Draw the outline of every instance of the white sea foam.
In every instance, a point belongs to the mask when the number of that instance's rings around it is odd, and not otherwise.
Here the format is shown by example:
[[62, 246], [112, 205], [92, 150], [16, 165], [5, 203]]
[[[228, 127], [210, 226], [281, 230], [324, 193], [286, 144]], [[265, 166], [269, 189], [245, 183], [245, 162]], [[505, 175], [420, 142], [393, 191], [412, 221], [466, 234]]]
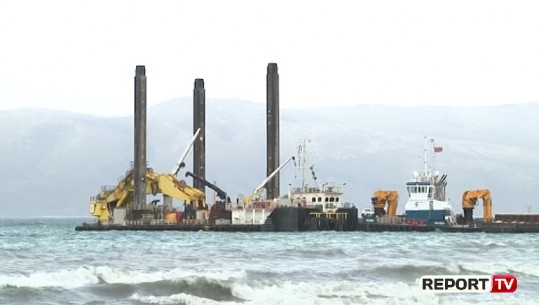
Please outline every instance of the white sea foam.
[[213, 300], [199, 297], [183, 293], [170, 295], [171, 296], [152, 296], [154, 295], [146, 296], [142, 296], [136, 293], [130, 297], [130, 299], [138, 301], [145, 303], [154, 304], [166, 305], [179, 304], [184, 304], [188, 305], [192, 304], [203, 305], [208, 305], [231, 304], [241, 304], [243, 303], [231, 302], [215, 301]]
[[507, 261], [488, 262], [484, 262], [462, 263], [463, 268], [470, 271], [475, 271], [483, 273], [492, 274], [498, 274], [518, 272], [524, 274], [532, 276], [539, 277], [539, 266], [535, 265], [533, 266], [529, 264], [515, 261], [505, 260]]
[[316, 283], [300, 283], [284, 282], [279, 284], [264, 285], [258, 284], [234, 283], [232, 291], [235, 296], [243, 299], [245, 301], [231, 302], [217, 301], [181, 293], [168, 296], [141, 295], [136, 292], [131, 298], [145, 303], [165, 305], [172, 304], [206, 304], [210, 305], [219, 304], [250, 304], [271, 305], [275, 304], [288, 305], [337, 304], [377, 304], [432, 305], [475, 305], [485, 303], [499, 305], [506, 304], [529, 305], [536, 304], [534, 300], [521, 300], [515, 295], [493, 295], [489, 294], [459, 295], [437, 295], [420, 291], [418, 285], [402, 283], [363, 283], [343, 282], [326, 284]]
[[71, 270], [62, 270], [55, 272], [37, 272], [27, 275], [20, 274], [0, 275], [0, 287], [10, 286], [17, 287], [44, 288], [42, 287], [59, 287], [69, 289], [98, 284], [101, 281], [112, 284], [134, 284], [161, 281], [164, 280], [191, 280], [202, 277], [215, 280], [226, 280], [246, 277], [245, 271], [229, 272], [203, 272], [187, 271], [180, 269], [174, 269], [162, 271], [149, 272], [145, 271], [121, 269], [112, 268], [107, 266], [101, 266], [99, 267], [81, 267]]

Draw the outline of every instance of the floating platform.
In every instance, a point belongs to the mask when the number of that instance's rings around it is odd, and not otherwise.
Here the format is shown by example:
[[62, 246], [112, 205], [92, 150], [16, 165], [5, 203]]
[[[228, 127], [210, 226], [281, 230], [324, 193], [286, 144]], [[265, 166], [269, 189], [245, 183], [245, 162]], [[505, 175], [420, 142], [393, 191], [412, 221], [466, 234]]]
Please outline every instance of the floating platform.
[[412, 225], [404, 223], [400, 220], [385, 223], [361, 221], [357, 219], [357, 209], [353, 208], [347, 209], [340, 209], [334, 213], [324, 214], [315, 209], [290, 207], [279, 207], [272, 212], [264, 224], [234, 224], [211, 223], [202, 224], [193, 222], [183, 222], [170, 224], [164, 223], [147, 223], [140, 221], [135, 221], [117, 224], [84, 223], [74, 229], [78, 231], [198, 231], [233, 232], [289, 232], [322, 231], [326, 230], [341, 231], [392, 232], [436, 232], [474, 233], [478, 232], [493, 233], [539, 233], [539, 217], [532, 215], [496, 215], [495, 222], [489, 223], [478, 222], [476, 226], [463, 225], [447, 226]]
[[465, 233], [482, 232], [482, 229], [477, 227], [461, 226], [445, 226], [447, 227], [439, 226], [416, 225], [400, 224], [394, 224], [372, 223], [358, 223], [358, 231], [377, 232], [382, 232], [386, 231], [395, 232], [393, 231], [401, 232], [405, 231], [426, 232], [433, 232], [437, 231], [444, 232], [463, 232]]
[[[264, 224], [242, 224], [226, 223], [228, 224], [217, 223], [218, 218], [210, 217], [210, 223], [198, 223], [193, 220], [186, 220], [190, 222], [167, 223], [164, 221], [126, 221], [118, 224], [110, 223], [103, 224], [97, 223], [85, 223], [75, 228], [76, 231], [109, 231], [113, 230], [122, 231], [209, 231], [232, 232], [284, 232], [317, 231], [331, 230], [338, 231], [355, 231], [357, 224], [357, 208], [345, 208], [339, 209], [334, 213], [322, 213], [316, 209], [297, 207], [278, 207], [269, 215]], [[218, 213], [212, 209], [218, 216], [227, 215], [223, 212]]]
[[539, 214], [496, 214], [492, 223], [486, 223], [482, 225], [483, 231], [489, 233], [539, 233]]
[[217, 225], [191, 224], [131, 224], [127, 225], [117, 224], [106, 224], [106, 225], [95, 223], [87, 224], [89, 223], [85, 223], [75, 228], [76, 231], [196, 231], [213, 231], [236, 232], [250, 232], [269, 231], [273, 231], [273, 226], [264, 224], [258, 225], [235, 225], [231, 224]]
[[539, 223], [505, 223], [492, 223], [483, 225], [482, 230], [487, 233], [539, 233]]

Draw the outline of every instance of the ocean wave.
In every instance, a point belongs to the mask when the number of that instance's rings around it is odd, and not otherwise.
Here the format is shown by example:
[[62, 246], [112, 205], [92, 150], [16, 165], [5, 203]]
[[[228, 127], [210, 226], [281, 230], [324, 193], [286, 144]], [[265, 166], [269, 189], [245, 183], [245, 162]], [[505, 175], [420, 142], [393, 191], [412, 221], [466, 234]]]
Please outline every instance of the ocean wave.
[[458, 263], [441, 263], [437, 265], [423, 265], [419, 264], [415, 265], [410, 264], [400, 265], [384, 265], [375, 267], [371, 269], [357, 269], [353, 271], [355, 274], [373, 278], [373, 279], [400, 280], [406, 281], [416, 279], [426, 275], [454, 275], [477, 274], [487, 274], [487, 275], [508, 273], [512, 274], [539, 277], [539, 268], [538, 266], [517, 262], [508, 261], [502, 262], [466, 262], [464, 260]]
[[[322, 258], [324, 259], [329, 257], [333, 258], [338, 257], [343, 257], [347, 256], [346, 252], [341, 248], [329, 249], [325, 249], [311, 248], [305, 247], [305, 248], [294, 250], [293, 251], [294, 254], [300, 257], [305, 257], [311, 259]], [[290, 255], [292, 251], [285, 251], [285, 255], [291, 256]]]
[[502, 242], [490, 241], [481, 241], [471, 240], [473, 241], [468, 241], [468, 243], [474, 245], [485, 248], [489, 249], [500, 248], [511, 247], [507, 244]]
[[508, 261], [496, 262], [484, 262], [462, 263], [464, 268], [472, 273], [500, 274], [507, 273], [516, 273], [527, 276], [539, 277], [539, 266], [525, 263], [506, 260]]
[[229, 302], [217, 301], [200, 297], [195, 296], [183, 293], [175, 294], [167, 296], [162, 296], [148, 295], [146, 296], [135, 293], [129, 299], [137, 301], [144, 304], [149, 304], [172, 305], [182, 304], [188, 305], [192, 304], [203, 305], [233, 304], [244, 304], [241, 302]]
[[[315, 282], [301, 282], [285, 281], [269, 283], [249, 282], [244, 279], [224, 281], [199, 278], [193, 281], [185, 279], [175, 282], [169, 280], [149, 283], [129, 284], [110, 284], [102, 283], [90, 289], [98, 287], [108, 290], [109, 295], [104, 295], [103, 291], [93, 297], [89, 297], [85, 299], [93, 299], [95, 304], [121, 303], [150, 304], [168, 305], [173, 304], [205, 304], [209, 305], [220, 304], [232, 305], [237, 304], [249, 305], [254, 304], [268, 305], [273, 304], [293, 305], [322, 304], [365, 304], [452, 305], [467, 305], [488, 303], [497, 305], [506, 304], [528, 305], [536, 304], [535, 296], [528, 294], [501, 295], [481, 294], [435, 294], [422, 292], [417, 282], [412, 283], [396, 282], [355, 282], [351, 281]], [[0, 293], [0, 303], [11, 303], [15, 300], [22, 302], [21, 294], [33, 293], [33, 297], [25, 300], [34, 301], [43, 299], [42, 289], [10, 287]], [[85, 288], [81, 291], [87, 293], [90, 288]], [[11, 291], [11, 295], [6, 295], [5, 291]], [[62, 304], [59, 298], [57, 303], [50, 304]], [[217, 297], [215, 290], [220, 290]], [[20, 293], [14, 294], [18, 289]]]
[[386, 265], [380, 266], [367, 270], [356, 270], [357, 274], [365, 273], [375, 278], [379, 278], [395, 280], [412, 281], [425, 275], [432, 274], [463, 274], [465, 271], [461, 264], [454, 263], [449, 264], [431, 265], [413, 265], [409, 264], [401, 265]]
[[218, 302], [237, 301], [242, 301], [241, 299], [233, 295], [232, 290], [233, 281], [225, 281], [213, 279], [209, 279], [201, 277], [179, 280], [168, 280], [135, 284], [102, 284], [86, 288], [85, 290], [90, 292], [94, 295], [101, 298], [116, 299], [124, 299], [129, 298], [134, 295], [143, 296], [147, 295], [163, 297], [177, 295], [187, 295], [199, 298], [211, 300]]
[[174, 269], [154, 272], [113, 268], [106, 266], [100, 266], [98, 267], [80, 267], [76, 269], [68, 270], [62, 270], [54, 272], [35, 272], [28, 275], [22, 274], [18, 274], [0, 275], [0, 288], [5, 287], [28, 287], [32, 288], [59, 287], [67, 289], [77, 288], [101, 283], [114, 284], [133, 284], [153, 282], [168, 280], [175, 280], [204, 278], [212, 280], [226, 280], [244, 278], [247, 274], [243, 271], [226, 272], [224, 271], [206, 272], [188, 271], [181, 269]]
[[177, 304], [206, 304], [210, 305], [217, 304], [253, 304], [268, 305], [276, 304], [289, 305], [334, 304], [373, 304], [444, 305], [472, 305], [485, 303], [494, 304], [514, 304], [527, 305], [536, 304], [535, 298], [522, 298], [516, 295], [499, 295], [481, 294], [459, 295], [437, 295], [420, 291], [417, 283], [388, 282], [384, 284], [376, 283], [336, 282], [330, 283], [283, 282], [271, 284], [263, 284], [233, 283], [232, 288], [233, 293], [242, 300], [218, 301], [185, 293], [180, 293], [169, 295], [143, 294], [135, 293], [129, 299], [145, 304], [158, 304], [162, 305]]

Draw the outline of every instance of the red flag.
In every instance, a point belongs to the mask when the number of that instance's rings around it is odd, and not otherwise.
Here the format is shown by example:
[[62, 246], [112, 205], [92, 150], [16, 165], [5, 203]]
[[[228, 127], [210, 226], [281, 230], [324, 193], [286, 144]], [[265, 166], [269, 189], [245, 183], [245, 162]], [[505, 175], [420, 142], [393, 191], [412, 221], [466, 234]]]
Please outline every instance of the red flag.
[[434, 147], [434, 153], [439, 153], [443, 151], [443, 148], [438, 146], [434, 146], [433, 149]]

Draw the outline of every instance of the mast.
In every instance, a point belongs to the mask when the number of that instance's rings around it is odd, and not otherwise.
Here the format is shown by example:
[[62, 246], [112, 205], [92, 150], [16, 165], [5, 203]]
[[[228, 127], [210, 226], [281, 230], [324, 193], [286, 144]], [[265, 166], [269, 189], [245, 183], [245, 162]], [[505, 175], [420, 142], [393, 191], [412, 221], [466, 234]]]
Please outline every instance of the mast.
[[424, 173], [426, 177], [427, 179], [429, 175], [427, 174], [428, 172], [427, 152], [427, 138], [425, 135], [424, 140]]
[[297, 187], [300, 188], [300, 191], [303, 191], [305, 186], [306, 172], [306, 157], [306, 144], [308, 140], [304, 139], [302, 139], [298, 148], [298, 158], [297, 179]]

